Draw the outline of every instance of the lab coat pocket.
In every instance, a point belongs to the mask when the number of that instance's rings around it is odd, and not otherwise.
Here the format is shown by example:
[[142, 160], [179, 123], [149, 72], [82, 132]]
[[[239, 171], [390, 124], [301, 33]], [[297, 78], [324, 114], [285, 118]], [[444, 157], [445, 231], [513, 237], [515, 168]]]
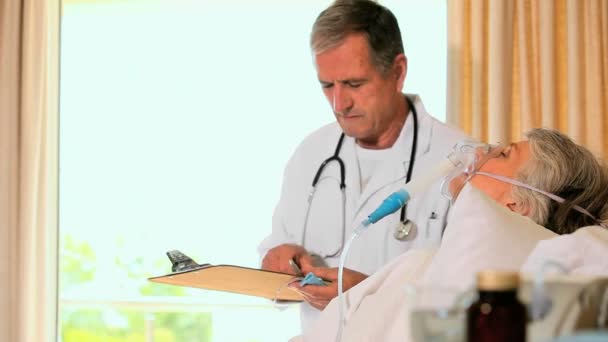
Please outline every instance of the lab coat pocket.
[[319, 255], [323, 258], [336, 255], [341, 251], [344, 241], [344, 198], [339, 186], [338, 180], [332, 177], [327, 177], [319, 181], [316, 191], [310, 204], [310, 211], [304, 233], [304, 246], [310, 253]]
[[430, 247], [439, 246], [443, 232], [445, 224], [445, 213], [441, 213], [437, 211], [432, 211], [428, 214], [428, 218], [426, 222], [426, 226], [423, 233], [424, 234], [424, 238]]
[[437, 196], [426, 196], [423, 201], [416, 201], [416, 213], [416, 220], [418, 224], [418, 234], [415, 243], [415, 247], [437, 247], [440, 243], [443, 232], [446, 222], [446, 218], [449, 205], [449, 201], [443, 197]]

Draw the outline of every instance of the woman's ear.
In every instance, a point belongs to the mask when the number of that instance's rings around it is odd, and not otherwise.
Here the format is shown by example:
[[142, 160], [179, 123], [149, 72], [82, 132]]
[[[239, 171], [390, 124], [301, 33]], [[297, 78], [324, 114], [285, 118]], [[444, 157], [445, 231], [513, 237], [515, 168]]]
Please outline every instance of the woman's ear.
[[510, 209], [512, 211], [521, 214], [519, 215], [527, 216], [529, 215], [531, 210], [530, 210], [529, 206], [525, 206], [521, 203], [513, 201], [508, 201], [510, 202], [506, 203], [506, 207]]

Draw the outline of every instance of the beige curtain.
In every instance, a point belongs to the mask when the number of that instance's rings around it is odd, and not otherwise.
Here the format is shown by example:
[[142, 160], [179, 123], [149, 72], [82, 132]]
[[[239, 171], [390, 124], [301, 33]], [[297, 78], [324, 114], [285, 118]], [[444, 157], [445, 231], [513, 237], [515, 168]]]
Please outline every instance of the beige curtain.
[[57, 291], [57, 124], [59, 0], [0, 0], [0, 341], [25, 342], [56, 341]]
[[448, 122], [457, 125], [475, 137], [488, 142], [508, 142], [520, 139], [523, 132], [535, 127], [557, 128], [588, 147], [599, 156], [608, 157], [608, 0], [448, 0]]

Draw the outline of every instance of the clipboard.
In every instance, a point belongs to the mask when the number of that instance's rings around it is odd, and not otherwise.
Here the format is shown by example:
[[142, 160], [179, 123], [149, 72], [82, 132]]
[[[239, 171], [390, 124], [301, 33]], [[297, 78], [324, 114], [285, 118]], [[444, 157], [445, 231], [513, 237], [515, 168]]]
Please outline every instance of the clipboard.
[[176, 262], [169, 253], [176, 252], [183, 256], [177, 251], [166, 252], [173, 263], [173, 272], [162, 276], [147, 278], [152, 282], [178, 286], [192, 287], [210, 290], [229, 292], [266, 298], [272, 300], [299, 302], [303, 301], [303, 297], [297, 292], [286, 285], [297, 278], [290, 274], [276, 272], [232, 265], [226, 265], [196, 264], [188, 257], [187, 267], [180, 267], [185, 259]]

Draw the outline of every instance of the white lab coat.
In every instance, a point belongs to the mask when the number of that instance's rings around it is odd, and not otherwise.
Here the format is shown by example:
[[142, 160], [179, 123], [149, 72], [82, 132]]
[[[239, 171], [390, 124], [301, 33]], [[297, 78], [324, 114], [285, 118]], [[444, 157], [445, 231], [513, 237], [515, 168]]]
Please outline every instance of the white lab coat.
[[[324, 257], [324, 263], [331, 268], [339, 265], [339, 252], [344, 242], [350, 238], [355, 228], [388, 196], [404, 184], [411, 153], [413, 133], [413, 119], [410, 112], [390, 159], [381, 163], [363, 191], [360, 190], [360, 177], [354, 139], [346, 136], [339, 155], [345, 163], [345, 197], [344, 206], [339, 186], [341, 173], [337, 162], [331, 162], [325, 169], [318, 183], [310, 208], [304, 246], [310, 253], [323, 256], [337, 254], [333, 257]], [[353, 241], [345, 263], [345, 267], [370, 275], [391, 260], [411, 248], [435, 246], [439, 244], [445, 224], [450, 202], [439, 193], [440, 179], [425, 193], [413, 198], [408, 204], [406, 217], [415, 223], [416, 236], [413, 240], [403, 241], [396, 240], [393, 235], [399, 223], [399, 212], [390, 215], [375, 224]], [[321, 128], [306, 138], [297, 149], [285, 169], [281, 196], [273, 217], [272, 232], [259, 246], [260, 255], [264, 256], [269, 249], [284, 243], [304, 244], [304, 221], [312, 181], [321, 163], [333, 154], [342, 131], [336, 122]], [[469, 138], [463, 133], [440, 122], [428, 114], [419, 97], [414, 95], [407, 95], [413, 102], [418, 114], [418, 142], [412, 178], [421, 177], [449, 154], [456, 142]], [[304, 331], [317, 315], [317, 310], [306, 304], [302, 306], [302, 326]], [[345, 233], [341, 223], [345, 221]]]

